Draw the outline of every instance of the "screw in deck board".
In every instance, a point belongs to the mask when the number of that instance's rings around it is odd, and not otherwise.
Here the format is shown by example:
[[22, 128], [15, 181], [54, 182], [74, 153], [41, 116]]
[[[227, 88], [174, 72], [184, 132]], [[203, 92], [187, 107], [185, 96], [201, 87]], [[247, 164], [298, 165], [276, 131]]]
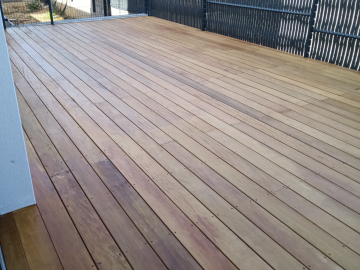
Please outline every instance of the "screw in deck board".
[[54, 25], [53, 14], [51, 0], [48, 0], [49, 12], [50, 14], [51, 24]]
[[5, 28], [6, 30], [6, 25], [5, 18], [3, 13], [2, 4], [0, 0], [0, 11], [3, 23], [4, 30]]
[[318, 4], [318, 0], [313, 0], [313, 2], [309, 20], [309, 24], [306, 41], [304, 47], [304, 58], [305, 58], [309, 57], [310, 51], [310, 45], [312, 37], [313, 37], [315, 20], [315, 16]]

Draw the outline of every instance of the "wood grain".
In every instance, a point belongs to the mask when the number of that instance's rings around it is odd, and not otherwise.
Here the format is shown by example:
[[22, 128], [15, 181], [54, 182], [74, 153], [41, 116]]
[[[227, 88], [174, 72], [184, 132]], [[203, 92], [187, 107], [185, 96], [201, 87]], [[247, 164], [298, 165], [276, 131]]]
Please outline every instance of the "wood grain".
[[[5, 250], [10, 261], [19, 256], [17, 267], [45, 267], [53, 260], [53, 267], [68, 269], [298, 269], [357, 269], [360, 264], [360, 119], [360, 96], [356, 89], [359, 78], [356, 73], [323, 63], [306, 60], [270, 49], [150, 17], [45, 26], [34, 26], [7, 29], [6, 33], [38, 207], [22, 216], [17, 212], [6, 217], [6, 230], [0, 229], [0, 241], [5, 241]], [[50, 254], [46, 259], [38, 256], [43, 248]], [[36, 234], [39, 238], [39, 250], [34, 247]], [[16, 250], [23, 250], [23, 254], [13, 255]]]
[[2, 215], [0, 219], [0, 244], [2, 248], [4, 259], [7, 269], [14, 270], [20, 270], [24, 269], [25, 270], [29, 269], [28, 263], [26, 258], [21, 240], [19, 234], [16, 224], [14, 220], [14, 213], [7, 213], [9, 214]]
[[55, 269], [53, 270], [63, 269], [58, 256], [45, 226], [42, 218], [36, 206], [30, 206], [13, 212], [14, 218], [24, 250], [28, 263], [30, 269]]

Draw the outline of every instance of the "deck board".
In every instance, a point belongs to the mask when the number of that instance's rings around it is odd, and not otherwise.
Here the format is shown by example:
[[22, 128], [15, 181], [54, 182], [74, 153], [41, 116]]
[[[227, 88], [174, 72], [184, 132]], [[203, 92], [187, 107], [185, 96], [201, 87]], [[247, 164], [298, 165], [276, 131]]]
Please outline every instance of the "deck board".
[[[208, 82], [207, 81], [207, 83], [208, 83]], [[244, 98], [244, 97], [243, 96], [243, 98]], [[355, 132], [355, 134], [356, 134], [356, 133]]]
[[[360, 95], [358, 86], [360, 79], [358, 72], [309, 59], [305, 59], [267, 48], [150, 17], [66, 24], [51, 26], [33, 26], [7, 29], [6, 33], [30, 162], [38, 208], [62, 267], [69, 269], [78, 263], [93, 264], [98, 269], [326, 269], [357, 269], [360, 264]], [[77, 246], [81, 251], [78, 262], [75, 254], [66, 249]], [[29, 263], [29, 269], [45, 269], [40, 259], [38, 265]], [[69, 238], [61, 239], [55, 230], [61, 231]], [[24, 241], [24, 249], [34, 243]]]
[[63, 268], [44, 223], [37, 207], [35, 206], [30, 206], [13, 212], [14, 217], [27, 260], [30, 269], [42, 269], [59, 270]]
[[2, 216], [0, 220], [0, 243], [2, 248], [2, 252], [8, 268], [15, 270], [25, 270], [29, 269], [28, 263], [25, 254], [24, 250], [14, 218], [13, 213], [9, 213]]

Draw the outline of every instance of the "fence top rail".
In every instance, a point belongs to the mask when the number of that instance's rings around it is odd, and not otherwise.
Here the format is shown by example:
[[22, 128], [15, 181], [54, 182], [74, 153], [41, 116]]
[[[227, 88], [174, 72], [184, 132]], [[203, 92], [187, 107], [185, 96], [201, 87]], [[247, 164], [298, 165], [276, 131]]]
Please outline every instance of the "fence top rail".
[[358, 39], [360, 39], [360, 36], [353, 35], [337, 32], [329, 31], [325, 30], [317, 29], [314, 28], [313, 30], [314, 32], [318, 32], [328, 34], [339, 36], [351, 38]]
[[250, 9], [261, 10], [272, 12], [280, 13], [297, 15], [304, 16], [310, 16], [311, 14], [312, 13], [307, 13], [291, 11], [284, 10], [278, 9], [274, 9], [261, 7], [255, 6], [243, 5], [239, 4], [229, 3], [214, 1], [204, 1], [207, 3], [215, 4], [224, 5], [237, 7]]

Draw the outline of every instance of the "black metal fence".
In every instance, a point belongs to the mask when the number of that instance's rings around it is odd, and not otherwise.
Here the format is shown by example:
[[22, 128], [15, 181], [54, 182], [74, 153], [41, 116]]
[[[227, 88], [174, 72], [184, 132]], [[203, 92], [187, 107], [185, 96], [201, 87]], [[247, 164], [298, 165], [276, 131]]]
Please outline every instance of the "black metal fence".
[[203, 0], [150, 0], [149, 15], [161, 18], [167, 20], [179, 23], [200, 29], [202, 25], [203, 5]]
[[42, 22], [43, 23], [47, 23], [51, 22], [50, 12], [48, 4], [43, 1], [35, 0], [13, 1], [15, 0], [4, 0], [0, 1], [0, 5], [3, 11], [3, 15], [5, 20], [5, 26], [16, 26], [25, 24], [29, 24]]
[[92, 18], [97, 18], [113, 16], [118, 16], [141, 13], [146, 13], [146, 0], [0, 0], [0, 5], [3, 9], [3, 13], [6, 26], [17, 26], [27, 24], [54, 23], [73, 19], [78, 20]]
[[310, 53], [310, 57], [320, 60], [328, 62], [358, 70], [360, 69], [360, 60], [359, 56], [360, 50], [360, 0], [344, 0], [340, 1], [328, 0], [320, 0], [317, 12], [317, 18], [315, 22], [312, 49]]
[[233, 0], [151, 0], [149, 15], [154, 16], [204, 30], [228, 36], [295, 54], [301, 55], [359, 70], [360, 66], [359, 52], [360, 48], [360, 4], [359, 0]]
[[312, 2], [308, 0], [300, 7], [294, 4], [287, 4], [282, 0], [272, 0], [268, 1], [256, 0], [232, 0], [224, 2], [207, 1], [206, 6], [207, 21], [205, 30], [229, 36], [254, 43], [286, 51], [297, 54], [303, 54], [306, 40]]

